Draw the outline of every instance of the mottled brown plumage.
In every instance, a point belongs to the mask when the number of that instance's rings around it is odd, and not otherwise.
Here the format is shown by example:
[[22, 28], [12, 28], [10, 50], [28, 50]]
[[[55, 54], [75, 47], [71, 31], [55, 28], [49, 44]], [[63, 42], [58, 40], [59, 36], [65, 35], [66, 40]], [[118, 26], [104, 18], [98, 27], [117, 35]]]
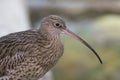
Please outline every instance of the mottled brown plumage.
[[[66, 26], [63, 20], [59, 17], [55, 15], [51, 15], [43, 19], [40, 29], [39, 29], [35, 31], [30, 30], [21, 32], [13, 33], [6, 36], [0, 38], [0, 80], [37, 80], [42, 77], [45, 73], [53, 67], [62, 55], [63, 53], [64, 48], [62, 43], [60, 39], [60, 34], [61, 32], [65, 32], [66, 34], [68, 33], [64, 31], [67, 30]], [[87, 43], [82, 40], [82, 42], [90, 48], [92, 49]], [[91, 51], [95, 52], [95, 54], [97, 53], [93, 50]], [[96, 56], [100, 59], [98, 55]], [[78, 36], [75, 38], [78, 39]], [[75, 34], [71, 35], [72, 36]]]

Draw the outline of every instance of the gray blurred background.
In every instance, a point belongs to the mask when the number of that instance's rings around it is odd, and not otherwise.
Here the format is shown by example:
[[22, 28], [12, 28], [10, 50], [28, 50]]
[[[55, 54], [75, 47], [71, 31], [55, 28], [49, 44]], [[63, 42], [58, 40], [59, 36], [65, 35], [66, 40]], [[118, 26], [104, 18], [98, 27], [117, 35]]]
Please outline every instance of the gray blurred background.
[[83, 45], [75, 40], [65, 35], [61, 35], [62, 40], [63, 40], [65, 49], [64, 54], [60, 60], [57, 64], [43, 79], [44, 80], [120, 80], [120, 48], [119, 50], [120, 44], [120, 0], [1, 0], [0, 3], [0, 36], [2, 36], [6, 35], [10, 33], [26, 30], [31, 29], [35, 29], [39, 28], [41, 19], [46, 16], [53, 14], [55, 14], [61, 16], [67, 24], [68, 28], [75, 33], [80, 36], [93, 46], [101, 57], [103, 61], [104, 65], [101, 65], [91, 51]]

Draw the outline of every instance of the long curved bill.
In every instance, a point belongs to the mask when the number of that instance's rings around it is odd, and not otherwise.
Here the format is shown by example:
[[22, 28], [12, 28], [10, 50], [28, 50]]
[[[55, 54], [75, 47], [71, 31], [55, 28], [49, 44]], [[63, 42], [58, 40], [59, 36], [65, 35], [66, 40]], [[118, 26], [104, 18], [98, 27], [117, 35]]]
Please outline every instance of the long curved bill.
[[103, 63], [101, 59], [95, 50], [84, 40], [78, 36], [74, 33], [72, 32], [68, 29], [64, 29], [63, 32], [68, 35], [74, 38], [82, 43], [90, 49], [96, 56], [100, 62], [102, 65]]

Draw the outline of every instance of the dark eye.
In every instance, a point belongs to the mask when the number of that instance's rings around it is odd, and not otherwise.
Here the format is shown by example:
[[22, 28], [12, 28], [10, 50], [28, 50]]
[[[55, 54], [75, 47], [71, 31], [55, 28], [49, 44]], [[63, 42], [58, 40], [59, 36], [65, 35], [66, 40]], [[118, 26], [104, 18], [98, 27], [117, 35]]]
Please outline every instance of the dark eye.
[[59, 28], [62, 27], [60, 23], [55, 23], [55, 25], [54, 23], [55, 27]]
[[58, 23], [54, 24], [59, 27], [61, 25]]

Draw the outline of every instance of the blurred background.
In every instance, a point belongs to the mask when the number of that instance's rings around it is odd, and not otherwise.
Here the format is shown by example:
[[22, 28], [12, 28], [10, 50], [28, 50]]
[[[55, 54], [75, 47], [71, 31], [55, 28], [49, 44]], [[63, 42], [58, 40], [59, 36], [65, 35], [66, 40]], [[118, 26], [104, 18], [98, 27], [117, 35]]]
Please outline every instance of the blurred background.
[[120, 44], [120, 0], [0, 0], [0, 36], [2, 36], [10, 33], [31, 29], [35, 29], [39, 28], [41, 19], [46, 16], [53, 14], [61, 16], [63, 18], [67, 25], [70, 29], [72, 31], [83, 38], [84, 39], [96, 50], [102, 59], [103, 61], [103, 65], [101, 65], [93, 53], [87, 48], [83, 45], [75, 40], [65, 35], [61, 35], [64, 46], [65, 49], [64, 54], [60, 60], [57, 64], [43, 79], [44, 80], [120, 80], [120, 48], [119, 50]]

